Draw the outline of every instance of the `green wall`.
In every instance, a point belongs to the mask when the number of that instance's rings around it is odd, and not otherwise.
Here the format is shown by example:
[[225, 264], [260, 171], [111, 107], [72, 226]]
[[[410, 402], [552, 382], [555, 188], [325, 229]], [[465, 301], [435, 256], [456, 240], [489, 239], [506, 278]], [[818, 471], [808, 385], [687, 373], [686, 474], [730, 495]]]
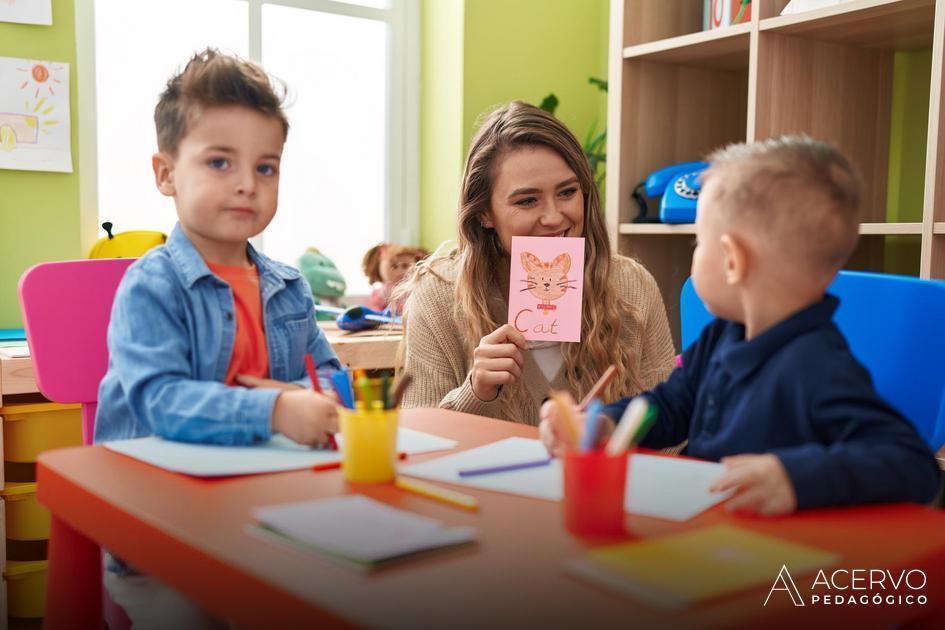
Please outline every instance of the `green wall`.
[[420, 191], [421, 216], [420, 227], [421, 243], [432, 250], [440, 241], [450, 238], [455, 226], [455, 201], [460, 181], [463, 152], [462, 114], [463, 110], [463, 0], [423, 0], [421, 16], [421, 86]]
[[70, 96], [72, 151], [74, 172], [69, 174], [8, 170], [0, 169], [0, 328], [18, 327], [22, 325], [16, 290], [18, 279], [25, 269], [38, 262], [80, 257], [79, 201], [77, 134], [74, 3], [70, 0], [53, 1], [53, 26], [26, 25], [0, 22], [0, 56], [66, 62], [70, 63]]
[[421, 237], [423, 246], [433, 249], [446, 239], [455, 239], [457, 197], [465, 153], [480, 117], [500, 104], [517, 99], [537, 104], [551, 91], [560, 99], [557, 114], [582, 141], [595, 122], [599, 130], [606, 124], [606, 95], [587, 82], [589, 77], [607, 78], [609, 0], [423, 0], [421, 7], [423, 29], [421, 139]]
[[[921, 222], [923, 207], [932, 54], [930, 49], [923, 50], [895, 53], [894, 60], [893, 91], [891, 112], [889, 170], [887, 190], [887, 222]], [[884, 269], [890, 273], [917, 275], [920, 256], [920, 237], [915, 236], [886, 237]]]

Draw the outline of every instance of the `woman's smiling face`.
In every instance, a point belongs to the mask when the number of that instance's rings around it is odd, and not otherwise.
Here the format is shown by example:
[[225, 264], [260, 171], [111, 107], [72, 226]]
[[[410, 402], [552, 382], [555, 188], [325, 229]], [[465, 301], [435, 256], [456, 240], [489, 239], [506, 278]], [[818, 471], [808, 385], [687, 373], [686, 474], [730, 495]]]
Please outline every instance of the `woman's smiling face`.
[[584, 197], [577, 176], [560, 155], [551, 148], [541, 145], [519, 147], [498, 157], [495, 163], [490, 209], [483, 218], [483, 227], [494, 228], [505, 251], [510, 253], [512, 236], [583, 237]]

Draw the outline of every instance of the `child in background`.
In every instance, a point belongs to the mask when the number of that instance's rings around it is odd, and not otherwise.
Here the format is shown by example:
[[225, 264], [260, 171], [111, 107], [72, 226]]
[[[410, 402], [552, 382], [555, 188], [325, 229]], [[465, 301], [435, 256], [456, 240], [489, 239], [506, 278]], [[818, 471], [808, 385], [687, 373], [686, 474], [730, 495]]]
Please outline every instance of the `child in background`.
[[365, 255], [362, 262], [362, 268], [372, 286], [372, 292], [366, 304], [370, 308], [377, 311], [384, 311], [390, 306], [392, 311], [399, 314], [402, 310], [402, 304], [406, 296], [395, 304], [391, 304], [391, 295], [395, 286], [403, 280], [407, 273], [415, 264], [430, 254], [423, 248], [386, 243], [381, 243], [371, 248]]
[[[154, 112], [159, 152], [151, 158], [158, 191], [174, 199], [179, 221], [164, 246], [156, 248], [129, 267], [117, 291], [108, 330], [109, 368], [100, 386], [95, 431], [95, 442], [155, 435], [174, 440], [229, 445], [247, 445], [268, 440], [275, 432], [306, 445], [325, 444], [338, 427], [335, 400], [312, 391], [304, 368], [304, 354], [311, 353], [319, 369], [340, 370], [340, 363], [315, 322], [312, 293], [299, 272], [256, 251], [247, 240], [266, 229], [277, 209], [280, 161], [289, 126], [280, 101], [262, 68], [209, 49], [194, 56], [182, 72], [169, 81]], [[139, 575], [115, 558], [107, 558], [106, 589], [136, 623], [161, 622], [162, 627], [204, 625], [207, 619], [197, 608], [151, 578]]]
[[[932, 501], [942, 477], [932, 453], [911, 424], [877, 395], [868, 372], [854, 357], [831, 318], [840, 301], [825, 290], [854, 250], [858, 239], [860, 185], [847, 159], [834, 148], [803, 137], [784, 137], [751, 144], [730, 146], [712, 154], [699, 199], [696, 224], [697, 241], [691, 272], [696, 291], [717, 318], [682, 355], [682, 364], [666, 381], [644, 395], [659, 413], [642, 446], [657, 448], [672, 446], [688, 438], [687, 455], [724, 462], [726, 469], [711, 490], [735, 492], [727, 502], [730, 509], [768, 515], [787, 514], [797, 509], [876, 502]], [[555, 428], [560, 420], [556, 406], [547, 403], [542, 409], [541, 436], [550, 452], [559, 453], [562, 447]], [[611, 430], [630, 402], [626, 398], [603, 409]]]

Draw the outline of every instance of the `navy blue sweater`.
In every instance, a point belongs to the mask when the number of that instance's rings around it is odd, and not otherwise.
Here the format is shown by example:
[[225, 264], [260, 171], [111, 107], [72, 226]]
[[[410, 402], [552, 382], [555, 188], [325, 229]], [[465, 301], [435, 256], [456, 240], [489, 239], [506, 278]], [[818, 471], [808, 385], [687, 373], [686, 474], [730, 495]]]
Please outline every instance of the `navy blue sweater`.
[[[799, 509], [873, 502], [930, 502], [939, 488], [941, 474], [933, 454], [911, 424], [877, 395], [868, 372], [851, 354], [845, 340], [831, 318], [840, 301], [829, 294], [823, 299], [786, 319], [747, 342], [743, 325], [716, 319], [683, 354], [683, 367], [676, 369], [665, 382], [645, 394], [660, 414], [642, 445], [654, 448], [669, 447], [688, 439], [687, 455], [715, 461], [732, 454], [773, 453], [780, 458], [794, 486]], [[604, 413], [618, 420], [631, 399], [624, 399], [604, 408]]]

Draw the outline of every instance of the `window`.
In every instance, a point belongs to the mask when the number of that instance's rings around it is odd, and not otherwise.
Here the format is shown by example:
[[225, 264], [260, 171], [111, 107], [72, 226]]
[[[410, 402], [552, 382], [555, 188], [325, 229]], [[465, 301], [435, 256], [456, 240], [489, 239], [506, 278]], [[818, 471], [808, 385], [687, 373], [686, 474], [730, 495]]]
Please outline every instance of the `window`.
[[417, 241], [416, 156], [418, 61], [416, 0], [365, 0], [345, 2], [326, 0], [169, 0], [130, 3], [125, 0], [95, 0], [92, 16], [79, 17], [79, 27], [88, 22], [94, 30], [94, 72], [83, 71], [80, 51], [80, 88], [93, 92], [95, 117], [81, 116], [80, 135], [95, 137], [95, 169], [82, 168], [83, 204], [94, 204], [94, 211], [84, 210], [83, 216], [113, 223], [116, 230], [153, 229], [169, 232], [177, 219], [172, 202], [155, 189], [149, 158], [155, 149], [153, 110], [165, 82], [194, 52], [212, 46], [262, 63], [268, 72], [288, 84], [287, 113], [291, 127], [283, 158], [278, 214], [256, 245], [272, 258], [293, 264], [308, 246], [317, 247], [335, 261], [348, 283], [348, 294], [365, 294], [370, 290], [359, 265], [365, 250], [382, 240]]

